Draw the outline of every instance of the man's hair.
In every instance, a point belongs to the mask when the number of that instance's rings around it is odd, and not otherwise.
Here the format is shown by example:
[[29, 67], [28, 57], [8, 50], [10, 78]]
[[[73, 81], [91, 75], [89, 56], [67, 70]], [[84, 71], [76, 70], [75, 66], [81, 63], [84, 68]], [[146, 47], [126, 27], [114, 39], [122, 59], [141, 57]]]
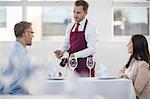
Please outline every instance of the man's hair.
[[22, 21], [20, 22], [15, 24], [14, 28], [14, 32], [16, 37], [22, 37], [22, 34], [25, 33], [25, 29], [26, 31], [29, 27], [30, 29], [30, 27], [32, 24], [32, 23], [24, 21]]
[[78, 0], [74, 3], [76, 7], [77, 6], [83, 6], [84, 13], [85, 12], [87, 12], [89, 5], [86, 1], [82, 0]]

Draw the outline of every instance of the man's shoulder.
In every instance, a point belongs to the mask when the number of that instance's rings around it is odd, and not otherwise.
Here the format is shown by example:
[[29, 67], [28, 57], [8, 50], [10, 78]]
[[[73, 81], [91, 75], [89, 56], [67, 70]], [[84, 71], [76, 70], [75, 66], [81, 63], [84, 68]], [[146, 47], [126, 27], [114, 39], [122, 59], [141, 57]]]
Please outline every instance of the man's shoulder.
[[23, 55], [25, 54], [25, 48], [24, 48], [20, 45], [16, 43], [12, 46], [12, 47], [10, 51], [10, 56], [14, 56]]
[[9, 58], [11, 58], [16, 57], [20, 55], [21, 54], [21, 50], [18, 49], [20, 48], [13, 46], [11, 50], [10, 49]]

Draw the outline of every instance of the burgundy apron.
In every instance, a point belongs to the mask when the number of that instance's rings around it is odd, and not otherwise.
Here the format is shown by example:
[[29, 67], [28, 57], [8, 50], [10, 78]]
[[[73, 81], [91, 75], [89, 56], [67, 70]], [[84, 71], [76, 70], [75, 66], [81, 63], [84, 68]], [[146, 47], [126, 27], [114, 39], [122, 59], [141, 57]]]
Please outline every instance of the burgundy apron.
[[[75, 25], [75, 23], [70, 32], [70, 45], [69, 54], [77, 52], [82, 50], [86, 48], [87, 48], [87, 43], [85, 37], [85, 32], [88, 20], [87, 19], [85, 23], [84, 30], [82, 31], [76, 31], [74, 32], [72, 31]], [[86, 59], [88, 58], [80, 58], [76, 59], [78, 60], [78, 65], [76, 69], [74, 70], [82, 77], [89, 77], [89, 70], [87, 66], [86, 65]], [[95, 75], [95, 65], [94, 68], [91, 69], [91, 76], [94, 77]]]

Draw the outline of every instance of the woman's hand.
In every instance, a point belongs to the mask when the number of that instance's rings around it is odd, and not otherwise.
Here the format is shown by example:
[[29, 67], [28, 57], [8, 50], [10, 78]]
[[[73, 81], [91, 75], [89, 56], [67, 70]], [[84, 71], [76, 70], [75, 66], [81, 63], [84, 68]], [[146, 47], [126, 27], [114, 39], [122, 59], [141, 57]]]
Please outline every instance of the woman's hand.
[[128, 79], [130, 78], [126, 75], [122, 75], [121, 78], [124, 79]]
[[122, 75], [125, 75], [124, 71], [122, 70], [118, 70], [117, 74], [120, 78]]

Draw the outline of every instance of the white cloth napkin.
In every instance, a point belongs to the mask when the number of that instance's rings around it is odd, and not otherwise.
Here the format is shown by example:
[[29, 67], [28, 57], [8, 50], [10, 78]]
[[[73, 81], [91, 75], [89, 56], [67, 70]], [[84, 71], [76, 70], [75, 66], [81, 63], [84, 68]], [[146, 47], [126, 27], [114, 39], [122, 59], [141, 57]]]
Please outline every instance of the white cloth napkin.
[[104, 64], [100, 64], [98, 68], [98, 72], [97, 72], [99, 77], [105, 77], [110, 76], [109, 72], [107, 68]]

